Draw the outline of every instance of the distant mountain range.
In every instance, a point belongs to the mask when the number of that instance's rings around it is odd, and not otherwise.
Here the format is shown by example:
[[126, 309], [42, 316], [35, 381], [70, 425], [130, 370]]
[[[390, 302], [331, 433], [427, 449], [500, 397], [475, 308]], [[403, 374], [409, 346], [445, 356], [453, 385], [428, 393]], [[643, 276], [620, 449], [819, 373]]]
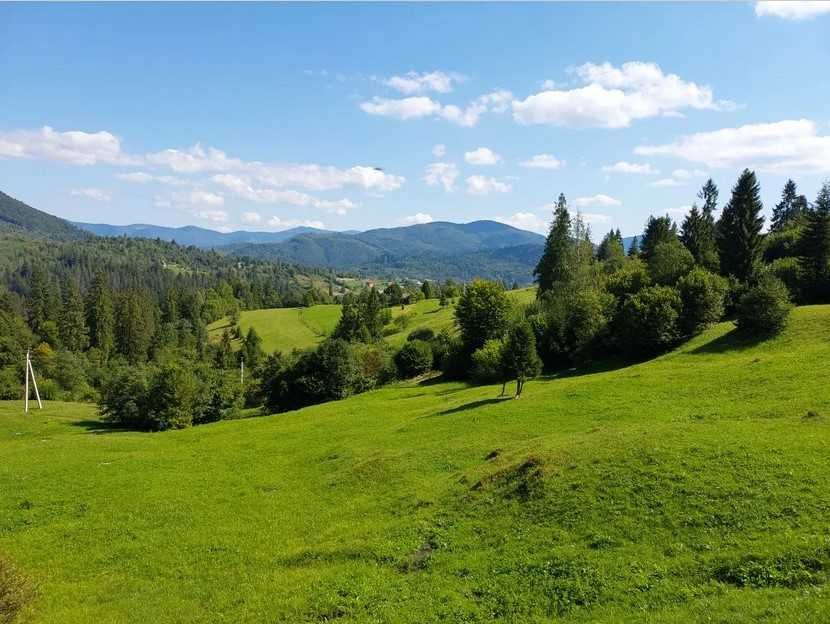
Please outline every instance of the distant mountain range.
[[[38, 235], [64, 239], [75, 239], [90, 236], [146, 238], [177, 242], [182, 245], [216, 250], [222, 253], [265, 260], [280, 261], [311, 267], [320, 267], [378, 277], [467, 280], [478, 277], [528, 284], [532, 282], [532, 272], [542, 252], [545, 238], [539, 234], [515, 228], [499, 222], [484, 220], [463, 224], [440, 222], [362, 231], [335, 232], [302, 227], [276, 232], [237, 231], [225, 233], [195, 226], [169, 227], [144, 224], [122, 225], [72, 223], [33, 208], [0, 192], [0, 229], [24, 231]], [[625, 249], [630, 246], [633, 236], [624, 239]]]

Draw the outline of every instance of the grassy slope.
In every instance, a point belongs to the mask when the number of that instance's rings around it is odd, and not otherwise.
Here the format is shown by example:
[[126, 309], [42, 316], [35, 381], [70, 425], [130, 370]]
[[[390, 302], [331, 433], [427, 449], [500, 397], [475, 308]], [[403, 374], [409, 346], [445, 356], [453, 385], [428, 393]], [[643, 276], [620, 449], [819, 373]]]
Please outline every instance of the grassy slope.
[[[314, 346], [334, 329], [340, 317], [340, 305], [318, 305], [307, 308], [285, 308], [244, 311], [240, 313], [240, 324], [243, 334], [253, 325], [263, 339], [263, 349], [269, 353], [275, 350], [290, 351], [295, 348], [308, 348]], [[411, 323], [403, 330], [386, 337], [391, 344], [401, 345], [409, 333], [416, 328], [429, 327], [437, 331], [452, 326], [454, 321], [454, 306], [441, 308], [437, 299], [430, 299], [417, 302], [402, 309], [392, 308], [393, 317], [406, 313], [412, 315]], [[209, 334], [212, 340], [219, 340], [228, 323], [226, 318], [209, 325]], [[535, 290], [531, 288], [508, 292], [511, 297], [523, 303], [527, 303], [533, 299]]]
[[398, 386], [280, 416], [222, 423], [158, 435], [102, 429], [89, 406], [54, 404], [26, 419], [15, 404], [0, 404], [0, 547], [39, 583], [41, 594], [34, 606], [35, 622], [299, 622], [306, 621], [379, 622], [825, 622], [828, 604], [825, 582], [830, 561], [830, 462], [826, 459], [830, 433], [830, 307], [797, 308], [790, 328], [778, 339], [753, 345], [738, 342], [724, 323], [664, 357], [637, 366], [529, 383], [521, 401], [496, 400], [497, 388], [447, 383]]

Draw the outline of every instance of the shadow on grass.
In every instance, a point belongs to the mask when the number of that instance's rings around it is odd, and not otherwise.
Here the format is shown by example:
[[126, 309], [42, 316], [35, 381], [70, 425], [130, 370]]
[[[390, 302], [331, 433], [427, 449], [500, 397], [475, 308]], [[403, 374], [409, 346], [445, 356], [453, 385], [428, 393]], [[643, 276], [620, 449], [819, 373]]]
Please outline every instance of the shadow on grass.
[[593, 362], [582, 366], [553, 370], [539, 377], [542, 380], [551, 380], [610, 372], [636, 364], [652, 358], [646, 358], [639, 360], [626, 359], [622, 357], [610, 357], [605, 359]]
[[441, 411], [424, 417], [433, 417], [450, 415], [476, 409], [487, 405], [504, 402], [513, 399], [513, 395], [505, 395], [507, 396], [488, 399], [483, 399], [463, 404], [459, 406]]
[[734, 328], [727, 333], [690, 351], [691, 354], [717, 354], [732, 351], [742, 351], [754, 347], [763, 342], [773, 337], [765, 334], [745, 334]]
[[117, 424], [99, 420], [82, 420], [70, 423], [72, 426], [85, 429], [88, 433], [97, 434], [101, 434], [121, 432], [136, 431], [132, 429], [126, 428]]

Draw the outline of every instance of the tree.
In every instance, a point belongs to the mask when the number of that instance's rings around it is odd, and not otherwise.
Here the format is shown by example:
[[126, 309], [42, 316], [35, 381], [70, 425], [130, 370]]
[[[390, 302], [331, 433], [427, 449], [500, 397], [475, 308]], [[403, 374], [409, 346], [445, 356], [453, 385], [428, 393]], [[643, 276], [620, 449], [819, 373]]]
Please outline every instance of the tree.
[[662, 243], [672, 242], [677, 239], [677, 226], [669, 216], [657, 217], [650, 216], [647, 222], [646, 227], [640, 245], [640, 256], [647, 261], [651, 258], [657, 246]]
[[127, 358], [133, 364], [145, 361], [155, 332], [155, 321], [154, 312], [156, 308], [149, 293], [144, 290], [131, 289], [121, 293], [118, 298], [116, 309], [116, 342], [119, 352]]
[[698, 194], [699, 199], [703, 200], [702, 213], [713, 220], [713, 214], [716, 209], [719, 195], [719, 191], [713, 180], [709, 178]]
[[70, 278], [65, 285], [63, 291], [61, 316], [59, 322], [61, 338], [64, 347], [71, 351], [81, 351], [85, 349], [88, 343], [88, 334], [85, 322], [84, 306], [79, 287], [77, 281]]
[[752, 335], [769, 335], [779, 333], [786, 324], [792, 306], [787, 288], [781, 280], [770, 274], [766, 273], [761, 275], [756, 284], [748, 289], [739, 299], [736, 312], [736, 324], [739, 331]]
[[694, 258], [688, 249], [676, 239], [669, 242], [660, 243], [656, 246], [647, 263], [650, 275], [655, 284], [673, 286], [684, 275], [691, 271], [694, 265]]
[[407, 341], [401, 348], [395, 356], [395, 363], [401, 377], [405, 379], [421, 375], [428, 372], [432, 368], [433, 360], [433, 354], [429, 343], [422, 340], [415, 340]]
[[634, 236], [628, 250], [627, 255], [629, 257], [638, 257], [640, 253], [639, 241], [637, 236]]
[[677, 285], [682, 304], [682, 310], [679, 321], [681, 329], [685, 335], [695, 335], [711, 324], [718, 322], [723, 317], [726, 291], [728, 286], [725, 279], [706, 270], [701, 267], [697, 267], [680, 279]]
[[425, 299], [431, 299], [437, 297], [436, 289], [433, 284], [433, 283], [426, 279], [421, 286], [421, 291]]
[[516, 399], [521, 396], [526, 381], [537, 376], [541, 370], [541, 362], [537, 353], [534, 332], [526, 322], [521, 322], [511, 327], [508, 333], [503, 352], [504, 356], [504, 370], [511, 376], [516, 379]]
[[638, 357], [659, 353], [673, 346], [680, 337], [678, 322], [682, 304], [679, 294], [674, 288], [663, 286], [651, 286], [643, 289], [626, 299], [619, 313], [617, 338], [626, 352], [630, 355]]
[[31, 328], [45, 339], [44, 333], [53, 333], [52, 328], [45, 332], [47, 322], [57, 323], [56, 314], [59, 308], [57, 292], [53, 283], [48, 274], [43, 268], [38, 266], [33, 271], [31, 277], [30, 312], [29, 317]]
[[612, 230], [602, 239], [597, 251], [597, 258], [601, 261], [605, 263], [606, 269], [610, 271], [615, 270], [621, 266], [625, 258], [625, 252], [622, 237], [618, 228], [616, 231]]
[[816, 199], [814, 209], [808, 212], [806, 218], [806, 225], [799, 240], [800, 261], [806, 282], [808, 294], [811, 301], [824, 302], [830, 300], [830, 183], [825, 183], [820, 190]]
[[106, 275], [99, 272], [95, 276], [87, 293], [86, 304], [86, 319], [89, 330], [89, 338], [90, 346], [98, 349], [106, 361], [114, 347], [114, 333], [115, 325], [113, 301], [112, 295]]
[[252, 370], [256, 369], [260, 364], [264, 358], [265, 354], [262, 348], [262, 339], [253, 327], [250, 327], [243, 341], [241, 353], [245, 366]]
[[808, 203], [805, 196], [797, 194], [797, 187], [795, 182], [790, 178], [786, 183], [782, 191], [781, 201], [774, 207], [770, 227], [770, 232], [776, 233], [799, 224], [803, 215], [807, 212]]
[[693, 203], [691, 210], [686, 216], [681, 226], [680, 240], [690, 252], [698, 265], [710, 270], [717, 270], [718, 264], [716, 228], [712, 213], [702, 211]]
[[501, 337], [506, 329], [511, 306], [508, 298], [500, 284], [484, 280], [474, 280], [465, 289], [455, 309], [455, 318], [460, 330], [462, 341], [467, 354], [471, 354], [488, 340]]
[[403, 299], [403, 290], [399, 284], [392, 282], [384, 289], [383, 293], [386, 298], [388, 305], [393, 306], [400, 305]]
[[745, 169], [732, 190], [732, 197], [724, 209], [718, 224], [718, 242], [721, 270], [724, 275], [733, 275], [741, 281], [747, 281], [754, 273], [762, 248], [763, 239], [761, 232], [764, 221], [762, 214], [763, 206], [760, 199], [760, 189], [754, 172]]
[[383, 328], [390, 318], [390, 311], [384, 307], [379, 293], [373, 287], [361, 292], [357, 297], [350, 295], [344, 298], [341, 311], [341, 317], [332, 335], [350, 342], [371, 342], [381, 340], [383, 335]]
[[560, 194], [553, 215], [553, 221], [549, 230], [542, 255], [534, 271], [534, 276], [538, 284], [537, 296], [541, 296], [552, 289], [555, 282], [561, 281], [567, 277], [568, 269], [569, 254], [571, 247], [571, 219], [567, 207], [567, 202], [564, 194]]

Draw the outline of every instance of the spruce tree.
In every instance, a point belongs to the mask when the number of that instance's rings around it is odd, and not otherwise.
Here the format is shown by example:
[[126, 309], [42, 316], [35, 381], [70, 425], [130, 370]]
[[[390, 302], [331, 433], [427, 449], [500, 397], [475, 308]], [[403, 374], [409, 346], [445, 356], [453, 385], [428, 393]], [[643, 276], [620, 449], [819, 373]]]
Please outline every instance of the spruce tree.
[[105, 274], [99, 272], [95, 276], [87, 293], [86, 304], [86, 319], [89, 330], [89, 338], [90, 346], [99, 349], [106, 360], [114, 348], [114, 338], [115, 324], [113, 299], [108, 280]]
[[774, 233], [782, 231], [787, 228], [798, 224], [807, 208], [807, 202], [805, 196], [797, 194], [797, 187], [795, 182], [789, 178], [784, 187], [782, 192], [781, 201], [774, 207], [770, 227], [770, 231]]
[[716, 240], [716, 230], [712, 216], [701, 211], [694, 203], [692, 208], [685, 218], [681, 226], [680, 240], [692, 254], [697, 264], [711, 270], [716, 270], [718, 263]]
[[639, 257], [640, 253], [639, 241], [637, 236], [634, 236], [630, 246], [627, 253], [628, 257]]
[[61, 340], [65, 348], [71, 351], [81, 351], [86, 348], [88, 340], [83, 301], [77, 281], [73, 279], [68, 279], [63, 291], [61, 316], [59, 322]]
[[721, 270], [724, 275], [732, 275], [743, 281], [748, 280], [754, 273], [760, 254], [763, 240], [761, 232], [764, 221], [762, 214], [763, 206], [760, 197], [760, 188], [754, 172], [746, 168], [733, 188], [731, 199], [724, 209], [718, 224], [718, 242]]
[[809, 299], [814, 302], [830, 302], [830, 183], [825, 183], [819, 191], [813, 210], [807, 212], [806, 225], [799, 241], [801, 264], [806, 280]]
[[647, 222], [646, 227], [640, 245], [640, 255], [644, 260], [648, 261], [653, 254], [655, 249], [659, 244], [670, 242], [677, 240], [677, 226], [669, 216], [657, 217], [650, 216]]
[[567, 202], [564, 194], [560, 194], [553, 215], [553, 220], [546, 241], [543, 253], [534, 271], [534, 276], [538, 284], [537, 296], [541, 296], [550, 291], [557, 281], [562, 281], [567, 276], [569, 255], [571, 244], [571, 219], [567, 207]]
[[602, 240], [597, 250], [597, 259], [603, 262], [611, 268], [616, 268], [621, 264], [625, 257], [625, 253], [621, 235], [619, 230], [611, 230]]

